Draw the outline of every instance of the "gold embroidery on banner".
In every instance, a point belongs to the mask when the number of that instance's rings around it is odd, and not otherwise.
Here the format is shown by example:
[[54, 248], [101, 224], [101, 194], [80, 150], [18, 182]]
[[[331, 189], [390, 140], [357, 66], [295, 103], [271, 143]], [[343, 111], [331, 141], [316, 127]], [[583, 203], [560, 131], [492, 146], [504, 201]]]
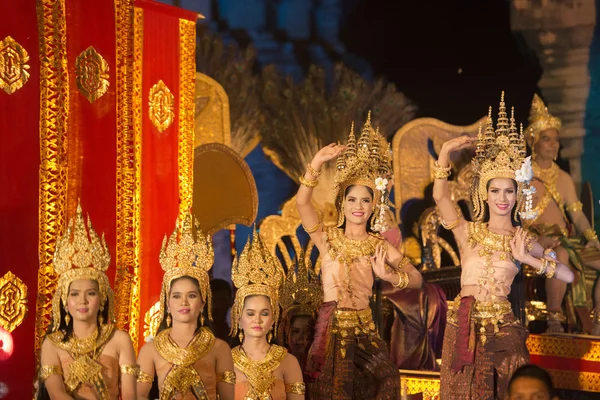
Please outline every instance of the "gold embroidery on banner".
[[4, 276], [0, 278], [0, 324], [6, 331], [11, 332], [23, 322], [27, 312], [27, 287], [22, 280], [17, 277], [9, 270]]
[[195, 57], [196, 35], [196, 22], [180, 18], [179, 23], [180, 45], [180, 76], [179, 92], [180, 96], [179, 111], [179, 158], [178, 162], [179, 176], [180, 220], [183, 220], [183, 216], [191, 210], [193, 195], [193, 174], [194, 142], [195, 102], [194, 98], [195, 92]]
[[[116, 324], [119, 329], [127, 330], [134, 341], [137, 345], [136, 327], [130, 319], [132, 310], [131, 287], [132, 283], [131, 270], [136, 267], [134, 248], [135, 232], [133, 226], [135, 219], [134, 215], [135, 189], [134, 142], [132, 101], [133, 65], [133, 0], [115, 0], [116, 44], [116, 92], [122, 94], [117, 96], [116, 102], [117, 116], [117, 147], [116, 180], [117, 199], [116, 208], [116, 243], [115, 306], [117, 318]], [[139, 346], [134, 346], [136, 352]]]
[[66, 37], [65, 4], [64, 0], [37, 0], [37, 8], [40, 54], [40, 172], [39, 251], [38, 290], [36, 309], [35, 353], [39, 366], [39, 350], [49, 324], [52, 313], [52, 296], [56, 290], [57, 278], [52, 265], [57, 238], [63, 235], [65, 225], [66, 193], [68, 178], [66, 164], [66, 135], [68, 123], [69, 97], [69, 86], [66, 45]]
[[159, 131], [161, 133], [167, 129], [174, 121], [175, 117], [174, 108], [174, 96], [161, 79], [150, 89], [149, 96], [149, 116], [152, 123]]
[[530, 335], [526, 342], [527, 347], [531, 355], [551, 356], [556, 357], [569, 358], [600, 363], [600, 342], [584, 339], [552, 337], [536, 335]]
[[134, 223], [134, 272], [131, 287], [130, 320], [129, 330], [136, 351], [139, 345], [140, 296], [141, 250], [141, 180], [142, 134], [142, 71], [143, 49], [143, 34], [144, 30], [143, 19], [143, 9], [139, 8], [135, 8], [134, 13], [134, 40], [133, 83], [133, 119], [135, 172]]
[[600, 391], [600, 373], [595, 372], [570, 371], [551, 369], [546, 369], [552, 377], [554, 387], [563, 389], [589, 391], [592, 392], [592, 391], [596, 392]]
[[77, 85], [82, 94], [86, 97], [91, 104], [107, 92], [109, 85], [109, 68], [108, 64], [101, 54], [96, 51], [91, 45], [77, 56], [75, 64], [75, 70]]
[[10, 36], [6, 36], [0, 43], [0, 88], [10, 95], [22, 87], [28, 81], [30, 74], [26, 71], [31, 67], [28, 65], [29, 57], [27, 51], [17, 42]]
[[439, 374], [435, 377], [425, 377], [407, 376], [401, 373], [400, 381], [401, 385], [401, 396], [404, 396], [422, 393], [424, 400], [435, 400], [439, 399], [439, 393], [440, 387]]
[[144, 334], [145, 342], [156, 336], [158, 329], [163, 317], [161, 313], [160, 301], [158, 301], [144, 314]]

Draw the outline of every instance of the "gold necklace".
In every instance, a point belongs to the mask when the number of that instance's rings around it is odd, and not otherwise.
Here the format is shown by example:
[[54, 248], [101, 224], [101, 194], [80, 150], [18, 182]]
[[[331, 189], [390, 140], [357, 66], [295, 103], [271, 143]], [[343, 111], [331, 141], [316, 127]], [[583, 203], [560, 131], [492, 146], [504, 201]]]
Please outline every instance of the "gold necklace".
[[284, 359], [287, 353], [287, 349], [273, 344], [262, 361], [258, 361], [250, 359], [240, 344], [232, 350], [232, 355], [235, 367], [245, 374], [249, 385], [249, 389], [244, 398], [246, 399], [271, 400], [271, 391], [275, 382], [274, 372], [279, 366]]
[[559, 168], [557, 164], [553, 162], [550, 168], [542, 169], [535, 161], [531, 163], [534, 172], [534, 176], [541, 180], [546, 190], [550, 193], [557, 204], [562, 207], [563, 205], [562, 199], [560, 194], [557, 189], [556, 185], [559, 173]]
[[514, 234], [506, 235], [495, 233], [488, 230], [487, 223], [481, 222], [469, 223], [469, 244], [473, 247], [478, 244], [487, 249], [493, 251], [499, 251], [507, 253], [512, 253], [512, 249], [510, 243], [514, 236]]
[[172, 328], [165, 329], [158, 334], [154, 340], [154, 345], [159, 354], [168, 362], [176, 365], [187, 366], [206, 356], [215, 343], [215, 337], [208, 328], [202, 327], [200, 331], [192, 339], [188, 345], [184, 348], [179, 347], [175, 342], [170, 335]]

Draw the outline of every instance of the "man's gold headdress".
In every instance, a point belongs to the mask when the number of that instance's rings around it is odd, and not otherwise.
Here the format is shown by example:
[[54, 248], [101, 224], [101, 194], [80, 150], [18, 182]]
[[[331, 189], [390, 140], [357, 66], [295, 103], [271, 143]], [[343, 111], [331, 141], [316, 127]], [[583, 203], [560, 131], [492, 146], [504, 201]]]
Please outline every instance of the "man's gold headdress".
[[517, 210], [521, 210], [523, 206], [524, 194], [526, 198], [525, 212], [521, 212], [521, 218], [531, 218], [531, 195], [535, 189], [528, 186], [529, 182], [533, 177], [530, 158], [526, 156], [526, 147], [522, 127], [519, 133], [516, 126], [513, 108], [510, 120], [507, 116], [504, 98], [504, 92], [502, 92], [496, 129], [494, 129], [492, 117], [492, 107], [490, 107], [484, 133], [480, 125], [476, 154], [472, 161], [474, 178], [471, 187], [471, 192], [475, 219], [480, 220], [484, 217], [485, 203], [487, 199], [488, 182], [495, 178], [509, 178], [515, 180], [518, 185]]
[[360, 185], [372, 188], [374, 195], [374, 211], [372, 215], [376, 218], [373, 229], [378, 231], [379, 217], [387, 208], [386, 186], [390, 173], [390, 146], [382, 135], [371, 126], [370, 111], [357, 142], [354, 133], [354, 124], [352, 126], [345, 151], [338, 156], [336, 163], [336, 172], [334, 178], [334, 193], [335, 203], [338, 213], [338, 225], [343, 224], [344, 216], [342, 206], [346, 189], [353, 185]]
[[209, 319], [212, 319], [212, 299], [208, 272], [214, 263], [214, 254], [210, 238], [205, 236], [201, 231], [198, 223], [191, 212], [187, 212], [182, 221], [177, 221], [176, 226], [170, 237], [164, 237], [159, 258], [160, 264], [165, 272], [162, 285], [160, 301], [161, 310], [159, 315], [164, 315], [164, 307], [166, 306], [173, 280], [186, 276], [196, 279], [200, 286], [200, 295], [207, 307]]
[[70, 219], [66, 232], [57, 242], [53, 263], [54, 269], [59, 276], [57, 290], [52, 300], [53, 331], [57, 331], [61, 323], [60, 307], [67, 307], [67, 301], [70, 284], [76, 280], [93, 280], [98, 282], [100, 298], [100, 311], [102, 312], [107, 302], [109, 307], [108, 314], [109, 324], [115, 319], [113, 290], [110, 286], [108, 278], [105, 272], [110, 264], [110, 255], [103, 235], [101, 241], [93, 228], [88, 215], [87, 222], [87, 228], [83, 217], [81, 205], [78, 203], [76, 216]]
[[233, 262], [232, 269], [232, 280], [237, 289], [234, 303], [231, 313], [231, 328], [230, 335], [235, 336], [238, 331], [239, 319], [242, 313], [246, 297], [256, 295], [262, 295], [268, 297], [272, 306], [275, 325], [275, 331], [279, 315], [279, 293], [283, 280], [283, 269], [277, 258], [273, 256], [262, 242], [256, 230], [255, 229], [252, 239], [249, 239], [239, 257]]
[[281, 343], [285, 343], [285, 336], [290, 327], [291, 319], [294, 316], [304, 315], [314, 317], [317, 309], [323, 300], [323, 291], [320, 279], [311, 267], [310, 262], [306, 257], [304, 253], [300, 253], [296, 259], [297, 271], [293, 269], [293, 264], [286, 275], [286, 278], [281, 291], [279, 302], [282, 308], [283, 312], [278, 332], [278, 338]]
[[539, 139], [540, 132], [541, 132], [547, 129], [555, 129], [560, 132], [562, 125], [561, 119], [549, 113], [548, 109], [541, 98], [536, 94], [534, 94], [529, 117], [529, 125], [526, 130], [527, 140], [531, 147], [533, 155], [534, 153], [534, 147]]

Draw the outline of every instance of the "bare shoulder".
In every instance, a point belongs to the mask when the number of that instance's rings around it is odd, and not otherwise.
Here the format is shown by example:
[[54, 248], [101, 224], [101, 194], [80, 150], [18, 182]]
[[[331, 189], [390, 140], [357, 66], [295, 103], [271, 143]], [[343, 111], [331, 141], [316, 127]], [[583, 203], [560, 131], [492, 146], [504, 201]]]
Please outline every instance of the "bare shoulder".
[[558, 176], [558, 180], [562, 183], [566, 183], [575, 184], [571, 175], [565, 171], [561, 169], [559, 169]]
[[217, 355], [228, 354], [226, 353], [231, 354], [231, 349], [227, 342], [217, 338], [215, 338], [215, 341], [213, 346], [213, 350]]
[[283, 366], [289, 368], [296, 368], [300, 369], [300, 365], [296, 357], [290, 353], [288, 352], [284, 358], [282, 362]]
[[46, 336], [43, 341], [42, 346], [42, 352], [48, 352], [53, 351], [51, 352], [56, 352], [57, 348], [53, 341], [47, 336]]
[[114, 333], [113, 339], [119, 343], [131, 343], [131, 338], [128, 333], [122, 330], [116, 330]]
[[151, 357], [153, 357], [157, 352], [155, 348], [154, 344], [152, 341], [145, 343], [142, 347], [139, 352], [138, 358]]

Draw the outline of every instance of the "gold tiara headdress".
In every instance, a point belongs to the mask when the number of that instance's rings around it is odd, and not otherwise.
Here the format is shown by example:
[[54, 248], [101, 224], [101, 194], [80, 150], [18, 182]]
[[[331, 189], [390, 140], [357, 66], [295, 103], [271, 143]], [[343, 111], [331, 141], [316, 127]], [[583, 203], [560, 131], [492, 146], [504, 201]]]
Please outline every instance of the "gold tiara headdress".
[[159, 260], [162, 267], [165, 272], [162, 285], [160, 303], [160, 315], [164, 315], [164, 308], [167, 302], [173, 280], [187, 276], [196, 279], [200, 286], [200, 295], [208, 309], [208, 317], [212, 320], [212, 299], [208, 272], [214, 263], [214, 254], [211, 240], [201, 232], [199, 224], [189, 210], [184, 216], [182, 221], [177, 220], [175, 229], [169, 238], [165, 235], [162, 244]]
[[231, 328], [230, 335], [235, 336], [238, 331], [238, 322], [243, 310], [245, 298], [249, 296], [258, 295], [268, 296], [272, 307], [275, 325], [274, 329], [276, 333], [277, 324], [279, 317], [279, 293], [283, 280], [283, 269], [278, 259], [271, 254], [261, 240], [255, 229], [252, 238], [248, 240], [242, 252], [237, 259], [234, 260], [232, 267], [232, 280], [237, 289], [235, 300], [231, 313]]
[[111, 324], [114, 320], [114, 295], [107, 276], [105, 272], [108, 268], [111, 260], [104, 236], [100, 239], [92, 226], [91, 219], [87, 216], [87, 230], [80, 203], [78, 204], [76, 216], [69, 221], [65, 234], [57, 241], [53, 264], [54, 269], [59, 276], [57, 290], [52, 301], [53, 331], [58, 330], [61, 320], [60, 314], [61, 302], [63, 307], [67, 307], [67, 302], [69, 287], [73, 281], [87, 279], [96, 281], [99, 287], [100, 299], [100, 309], [103, 310], [108, 300], [109, 305], [108, 318]]
[[526, 130], [527, 139], [531, 145], [532, 153], [534, 153], [534, 147], [539, 139], [539, 133], [547, 129], [555, 129], [560, 132], [562, 125], [562, 121], [557, 117], [551, 114], [541, 98], [536, 94], [534, 94], [531, 107], [529, 119], [529, 125]]
[[387, 209], [387, 199], [386, 190], [387, 180], [390, 176], [390, 147], [384, 137], [371, 124], [370, 111], [357, 142], [354, 132], [354, 123], [352, 125], [345, 151], [339, 155], [336, 161], [336, 172], [334, 178], [334, 193], [335, 203], [338, 213], [338, 226], [343, 223], [344, 217], [342, 206], [346, 189], [353, 185], [360, 185], [372, 188], [374, 195], [374, 210], [373, 215], [375, 222], [373, 226], [376, 231], [382, 230], [380, 224], [380, 216], [384, 214]]
[[487, 199], [487, 183], [494, 178], [508, 178], [517, 181], [518, 188], [517, 205], [517, 210], [521, 210], [523, 206], [523, 200], [525, 200], [525, 211], [520, 213], [521, 217], [528, 219], [533, 218], [531, 208], [531, 194], [536, 190], [528, 185], [533, 177], [530, 157], [526, 157], [526, 146], [522, 128], [518, 131], [515, 121], [513, 108], [509, 119], [506, 112], [506, 106], [504, 100], [504, 92], [502, 92], [496, 126], [494, 130], [492, 115], [492, 107], [490, 106], [484, 133], [480, 124], [476, 154], [472, 161], [474, 178], [471, 187], [471, 192], [475, 219], [480, 220], [484, 217], [485, 203]]
[[280, 343], [285, 343], [285, 337], [288, 330], [289, 330], [292, 316], [305, 315], [314, 316], [318, 307], [323, 302], [323, 291], [320, 279], [311, 266], [310, 260], [306, 258], [304, 253], [300, 253], [296, 259], [296, 264], [297, 270], [293, 270], [293, 264], [287, 273], [285, 281], [282, 287], [279, 302], [283, 311], [282, 318], [279, 326], [278, 337]]

